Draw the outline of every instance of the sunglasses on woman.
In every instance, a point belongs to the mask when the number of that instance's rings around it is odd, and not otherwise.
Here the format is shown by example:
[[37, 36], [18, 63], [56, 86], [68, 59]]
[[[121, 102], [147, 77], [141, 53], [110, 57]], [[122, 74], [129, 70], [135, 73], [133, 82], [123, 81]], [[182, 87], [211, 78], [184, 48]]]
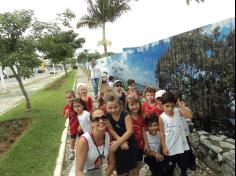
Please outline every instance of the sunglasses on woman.
[[100, 117], [93, 117], [92, 120], [94, 122], [99, 122], [100, 120], [105, 121], [109, 120], [108, 119], [108, 117], [104, 115]]
[[122, 85], [121, 84], [117, 84], [117, 85], [114, 86], [116, 87], [122, 87]]

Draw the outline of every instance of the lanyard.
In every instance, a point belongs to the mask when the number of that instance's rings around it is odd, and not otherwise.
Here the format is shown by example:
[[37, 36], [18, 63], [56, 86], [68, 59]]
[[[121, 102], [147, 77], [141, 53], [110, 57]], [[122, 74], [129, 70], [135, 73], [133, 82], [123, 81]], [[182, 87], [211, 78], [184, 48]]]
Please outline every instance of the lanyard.
[[105, 148], [105, 134], [104, 137], [103, 150], [102, 155], [100, 152], [97, 145], [93, 135], [92, 133], [89, 133], [94, 144], [95, 145], [100, 158], [105, 158], [104, 154]]

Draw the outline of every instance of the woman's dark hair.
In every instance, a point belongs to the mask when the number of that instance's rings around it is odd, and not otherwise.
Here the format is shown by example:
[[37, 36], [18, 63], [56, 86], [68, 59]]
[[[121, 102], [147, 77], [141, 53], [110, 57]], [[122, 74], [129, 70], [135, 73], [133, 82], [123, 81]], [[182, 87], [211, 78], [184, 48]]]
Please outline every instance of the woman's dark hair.
[[146, 126], [148, 126], [155, 122], [159, 123], [158, 122], [158, 118], [157, 114], [153, 113], [148, 115], [145, 117], [145, 122]]
[[83, 110], [87, 110], [85, 102], [80, 98], [77, 98], [73, 99], [72, 103], [72, 107], [74, 103], [78, 103], [82, 105], [83, 106]]
[[176, 97], [172, 92], [169, 91], [165, 92], [162, 96], [162, 100], [161, 100], [163, 105], [167, 103], [172, 103], [176, 104], [177, 102], [177, 98]]

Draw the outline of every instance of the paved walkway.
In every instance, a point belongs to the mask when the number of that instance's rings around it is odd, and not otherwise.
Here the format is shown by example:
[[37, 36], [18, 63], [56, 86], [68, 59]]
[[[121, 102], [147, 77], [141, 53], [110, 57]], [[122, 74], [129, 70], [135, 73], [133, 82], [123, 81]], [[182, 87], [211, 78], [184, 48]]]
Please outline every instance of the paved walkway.
[[[1, 91], [0, 98], [0, 104], [1, 106], [0, 111], [0, 115], [1, 115], [18, 104], [20, 101], [24, 100], [24, 97], [19, 86], [17, 81], [11, 80], [11, 83], [9, 79], [6, 82], [7, 93], [2, 93]], [[24, 83], [25, 88], [29, 95], [44, 87], [49, 83], [52, 82], [63, 75], [64, 75], [64, 72], [61, 72], [55, 75], [46, 73], [45, 73], [32, 78], [23, 80], [23, 85]], [[13, 78], [11, 79], [16, 79], [14, 78]]]
[[[75, 176], [75, 161], [70, 161], [69, 158], [69, 142], [70, 136], [68, 131], [67, 140], [66, 148], [65, 155], [62, 171], [62, 176]], [[196, 171], [190, 171], [188, 172], [189, 176], [214, 176], [210, 170], [201, 162], [197, 160], [197, 163], [198, 167]], [[88, 89], [88, 93], [90, 96], [94, 96], [92, 85], [91, 81], [88, 81], [88, 77], [80, 68], [78, 71], [77, 77], [77, 81], [76, 85], [79, 83], [83, 83], [87, 85]], [[151, 173], [148, 166], [144, 163], [143, 162], [140, 172], [139, 176], [151, 176]], [[181, 169], [177, 168], [174, 175], [176, 176], [180, 176], [180, 170]], [[116, 176], [115, 172], [112, 176]], [[95, 105], [96, 107], [96, 104]]]

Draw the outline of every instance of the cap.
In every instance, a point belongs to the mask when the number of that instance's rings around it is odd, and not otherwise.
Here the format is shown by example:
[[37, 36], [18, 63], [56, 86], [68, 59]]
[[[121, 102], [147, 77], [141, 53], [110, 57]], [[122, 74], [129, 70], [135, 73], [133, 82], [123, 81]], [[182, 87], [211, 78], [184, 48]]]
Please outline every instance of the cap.
[[115, 80], [113, 84], [114, 85], [118, 84], [119, 83], [123, 84], [122, 83], [121, 80]]
[[162, 95], [167, 91], [163, 90], [158, 90], [155, 94], [155, 99], [161, 97], [162, 97]]
[[106, 77], [107, 79], [108, 76], [104, 71], [101, 76], [102, 77]]

